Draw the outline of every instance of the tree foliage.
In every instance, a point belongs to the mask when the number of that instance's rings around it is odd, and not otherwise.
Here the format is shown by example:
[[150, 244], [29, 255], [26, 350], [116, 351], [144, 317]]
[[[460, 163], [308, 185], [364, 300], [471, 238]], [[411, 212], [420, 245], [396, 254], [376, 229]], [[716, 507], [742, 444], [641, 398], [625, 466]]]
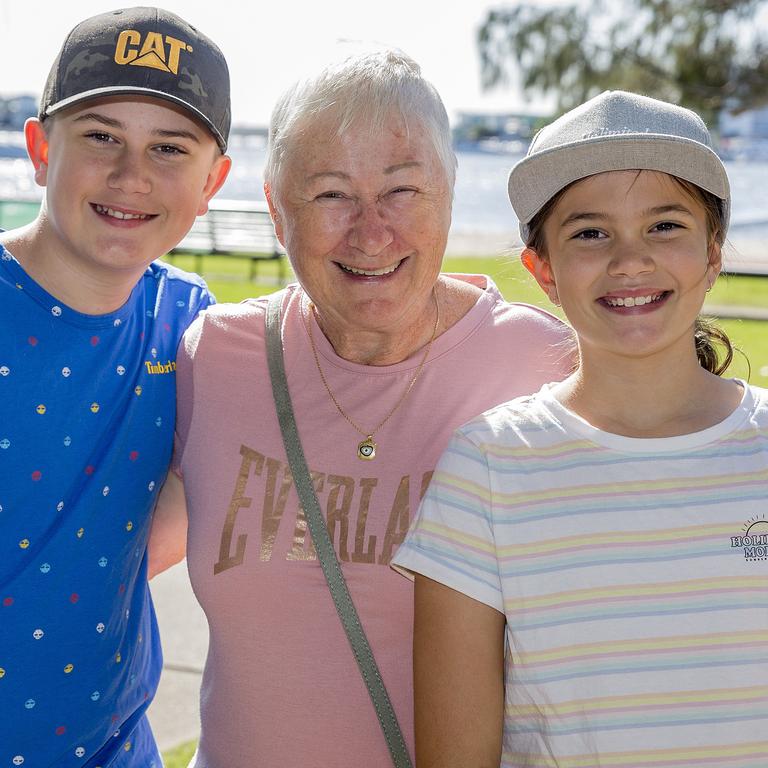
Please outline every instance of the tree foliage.
[[532, 2], [489, 11], [478, 35], [484, 87], [490, 87], [519, 74], [523, 91], [556, 94], [559, 108], [566, 110], [607, 89], [632, 90], [690, 107], [711, 123], [722, 108], [737, 112], [768, 104], [768, 35], [754, 23], [759, 12], [768, 4], [765, 0], [629, 0], [608, 2], [592, 0], [587, 4], [554, 7]]

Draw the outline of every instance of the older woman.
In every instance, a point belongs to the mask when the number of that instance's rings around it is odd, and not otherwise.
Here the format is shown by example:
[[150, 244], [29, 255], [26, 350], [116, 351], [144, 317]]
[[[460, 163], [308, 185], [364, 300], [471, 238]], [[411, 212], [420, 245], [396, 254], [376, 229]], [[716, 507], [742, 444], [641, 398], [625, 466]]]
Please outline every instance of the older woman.
[[[488, 277], [439, 273], [450, 223], [455, 164], [446, 112], [434, 88], [422, 78], [415, 62], [396, 51], [356, 55], [291, 88], [273, 113], [265, 189], [279, 239], [285, 246], [299, 282], [280, 292], [283, 356], [301, 440], [330, 536], [410, 749], [413, 719], [411, 698], [412, 586], [388, 567], [452, 431], [475, 414], [565, 374], [569, 364], [565, 328], [546, 312], [505, 302]], [[367, 768], [391, 765], [384, 738], [325, 582], [287, 464], [271, 390], [265, 351], [265, 299], [210, 309], [187, 333], [178, 358], [179, 403], [177, 468], [184, 478], [189, 512], [188, 560], [192, 583], [210, 624], [210, 647], [202, 688], [202, 733], [195, 766], [210, 768], [237, 766]]]

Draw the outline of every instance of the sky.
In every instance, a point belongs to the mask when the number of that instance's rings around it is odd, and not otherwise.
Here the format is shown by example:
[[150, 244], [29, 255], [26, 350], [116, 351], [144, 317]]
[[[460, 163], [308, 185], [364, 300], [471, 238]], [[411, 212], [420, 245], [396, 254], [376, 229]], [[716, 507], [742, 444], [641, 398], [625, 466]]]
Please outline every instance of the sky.
[[[282, 91], [339, 39], [361, 40], [397, 46], [418, 61], [424, 74], [437, 87], [452, 118], [461, 110], [497, 112], [512, 111], [538, 112], [552, 108], [552, 102], [524, 98], [514, 89], [497, 90], [483, 95], [480, 85], [480, 65], [475, 38], [488, 7], [500, 5], [482, 0], [275, 0], [206, 0], [162, 0], [162, 6], [180, 15], [214, 40], [223, 51], [230, 65], [233, 123], [266, 126], [272, 106]], [[83, 18], [124, 6], [103, 0], [66, 0], [56, 3], [39, 3], [28, 0], [0, 0], [0, 94], [40, 93], [50, 67], [68, 31]]]

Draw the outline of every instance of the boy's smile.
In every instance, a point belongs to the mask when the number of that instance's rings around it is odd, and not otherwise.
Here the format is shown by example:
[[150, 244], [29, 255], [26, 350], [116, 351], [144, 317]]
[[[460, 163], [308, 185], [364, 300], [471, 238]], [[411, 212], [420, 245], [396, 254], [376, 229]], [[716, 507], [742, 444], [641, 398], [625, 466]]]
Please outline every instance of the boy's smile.
[[99, 204], [92, 204], [92, 206], [97, 213], [117, 220], [121, 222], [128, 222], [136, 220], [146, 220], [150, 218], [154, 218], [154, 214], [143, 213], [135, 211], [129, 211], [124, 209], [114, 208]]

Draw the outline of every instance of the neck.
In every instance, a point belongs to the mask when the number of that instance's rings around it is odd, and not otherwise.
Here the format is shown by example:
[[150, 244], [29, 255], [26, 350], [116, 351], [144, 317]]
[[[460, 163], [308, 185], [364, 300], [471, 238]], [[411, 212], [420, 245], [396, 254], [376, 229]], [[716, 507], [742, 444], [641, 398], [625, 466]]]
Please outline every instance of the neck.
[[321, 331], [328, 340], [339, 357], [358, 364], [378, 366], [394, 365], [407, 359], [434, 339], [444, 327], [441, 317], [437, 285], [428, 298], [426, 304], [413, 313], [413, 318], [404, 323], [399, 323], [397, 328], [369, 329], [355, 329], [335, 322], [333, 317], [322, 313], [312, 304], [312, 312]]
[[103, 270], [87, 271], [77, 260], [68, 258], [64, 250], [46, 235], [47, 226], [41, 218], [27, 226], [10, 232], [2, 238], [2, 243], [17, 260], [29, 276], [50, 294], [73, 310], [90, 315], [108, 314], [120, 308], [127, 300], [145, 268], [126, 271], [117, 275]]
[[721, 422], [737, 407], [742, 395], [741, 388], [731, 380], [721, 378], [701, 368], [694, 352], [684, 360], [677, 360], [673, 367], [652, 365], [646, 360], [623, 359], [608, 366], [586, 356], [575, 373], [554, 388], [554, 394], [561, 403], [599, 429], [624, 436], [645, 438], [677, 436], [702, 430]]

